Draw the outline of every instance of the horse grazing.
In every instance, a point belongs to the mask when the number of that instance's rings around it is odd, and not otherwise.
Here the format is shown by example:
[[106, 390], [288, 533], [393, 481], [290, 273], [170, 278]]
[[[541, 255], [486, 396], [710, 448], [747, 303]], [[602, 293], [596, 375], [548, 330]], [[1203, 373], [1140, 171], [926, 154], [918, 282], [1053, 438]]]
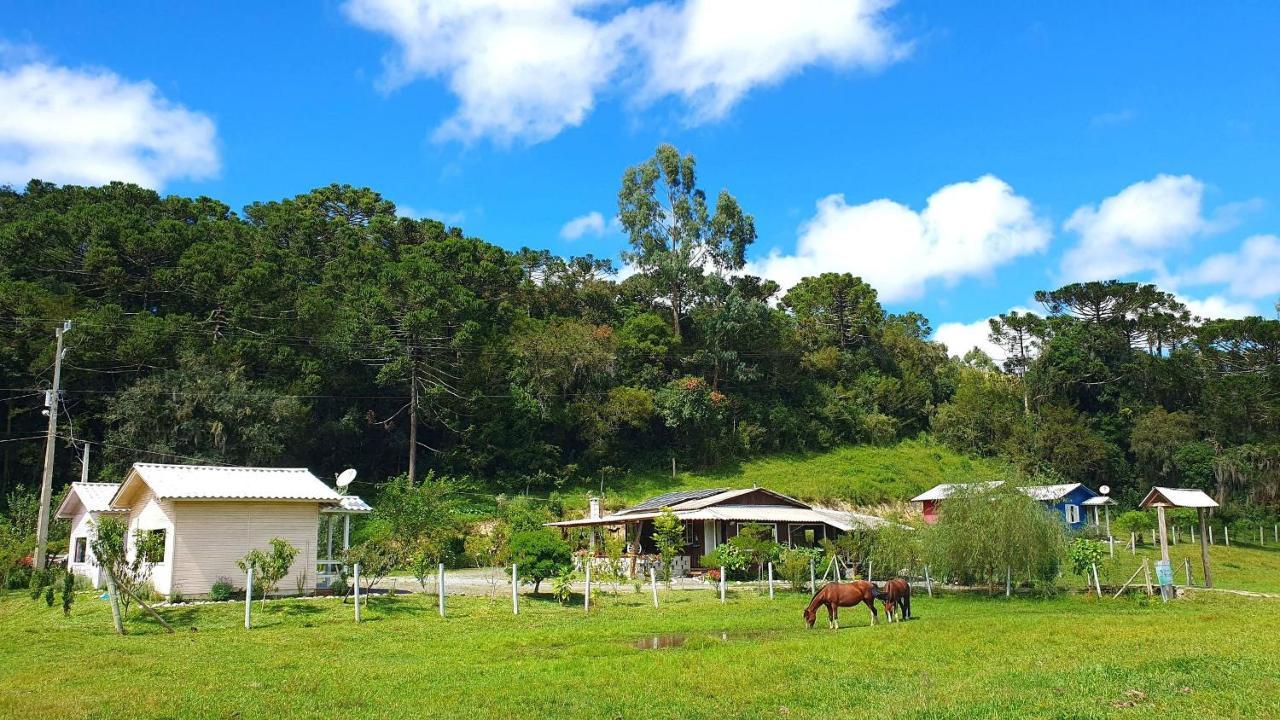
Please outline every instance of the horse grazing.
[[902, 620], [911, 620], [911, 588], [909, 583], [901, 578], [893, 578], [885, 583], [884, 590], [875, 589], [875, 594], [883, 603], [886, 616], [891, 624], [895, 621], [895, 611], [900, 605]]
[[861, 580], [848, 583], [829, 583], [818, 591], [804, 611], [804, 616], [810, 630], [814, 625], [818, 606], [826, 606], [829, 620], [829, 628], [838, 630], [838, 607], [854, 607], [860, 603], [865, 603], [871, 612], [873, 625], [878, 623], [878, 615], [874, 601], [876, 589], [871, 582]]

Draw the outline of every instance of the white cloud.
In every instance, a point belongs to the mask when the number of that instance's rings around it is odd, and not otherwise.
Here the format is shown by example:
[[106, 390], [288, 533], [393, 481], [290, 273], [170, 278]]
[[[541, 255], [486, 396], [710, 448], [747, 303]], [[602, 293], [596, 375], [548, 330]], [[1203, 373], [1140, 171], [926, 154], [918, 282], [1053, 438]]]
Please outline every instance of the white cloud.
[[606, 223], [602, 214], [597, 211], [591, 211], [581, 216], [574, 218], [563, 225], [560, 231], [560, 237], [567, 240], [575, 240], [587, 235], [600, 236], [606, 232]]
[[40, 62], [34, 62], [0, 71], [0, 182], [19, 185], [36, 178], [62, 183], [99, 184], [119, 179], [158, 189], [174, 178], [202, 179], [219, 172], [215, 125], [209, 117], [166, 100], [149, 81], [130, 82], [107, 70], [75, 70]]
[[1194, 236], [1221, 229], [1222, 223], [1205, 218], [1202, 207], [1205, 184], [1190, 175], [1174, 176], [1161, 174], [1151, 180], [1133, 184], [1095, 206], [1087, 205], [1077, 209], [1064, 224], [1064, 229], [1079, 235], [1079, 243], [1064, 254], [1061, 267], [1064, 281], [1096, 280], [1118, 278], [1142, 271], [1164, 272], [1164, 256], [1170, 249], [1177, 248]]
[[900, 42], [882, 16], [893, 3], [886, 0], [816, 0], [793, 2], [770, 0], [690, 0], [679, 7], [663, 4], [652, 5], [636, 37], [648, 67], [641, 98], [652, 99], [669, 95], [680, 97], [690, 106], [695, 121], [715, 120], [723, 116], [754, 87], [771, 85], [810, 66], [878, 68], [907, 56], [911, 46]]
[[391, 36], [398, 50], [387, 61], [389, 83], [398, 86], [419, 77], [444, 79], [459, 102], [457, 112], [436, 129], [435, 139], [471, 141], [486, 137], [503, 144], [518, 141], [537, 143], [583, 122], [605, 89], [633, 89], [640, 103], [675, 95], [689, 105], [694, 122], [718, 119], [754, 87], [778, 82], [810, 65], [877, 68], [906, 56], [910, 45], [899, 41], [884, 19], [892, 0], [798, 0], [785, 4], [761, 0], [688, 0], [679, 4], [655, 1], [628, 8], [612, 0], [348, 0], [343, 10], [356, 25]]
[[1259, 314], [1257, 309], [1252, 303], [1233, 301], [1217, 294], [1201, 299], [1197, 299], [1181, 295], [1176, 295], [1177, 299], [1188, 307], [1191, 313], [1196, 316], [1207, 319], [1217, 319], [1221, 318], [1236, 319]]
[[804, 277], [827, 272], [847, 272], [860, 276], [876, 288], [884, 301], [893, 302], [921, 296], [929, 279], [954, 282], [964, 277], [988, 275], [993, 269], [1018, 257], [1045, 249], [1050, 235], [1047, 224], [1036, 216], [1030, 203], [999, 178], [988, 175], [975, 180], [947, 185], [931, 195], [921, 213], [886, 198], [859, 205], [848, 205], [842, 195], [831, 195], [817, 202], [817, 214], [802, 226], [794, 255], [774, 252], [762, 260], [750, 263], [747, 272], [776, 280], [785, 290]]
[[990, 329], [989, 322], [990, 317], [969, 323], [951, 322], [941, 324], [935, 329], [933, 340], [944, 343], [950, 356], [961, 357], [975, 347], [979, 348], [998, 364], [1004, 361], [1005, 353], [1002, 348], [989, 340]]
[[1280, 238], [1275, 235], [1256, 235], [1246, 239], [1236, 252], [1216, 254], [1205, 259], [1197, 266], [1177, 278], [1178, 284], [1195, 285], [1217, 284], [1225, 285], [1231, 295], [1252, 298], [1274, 297], [1280, 294]]

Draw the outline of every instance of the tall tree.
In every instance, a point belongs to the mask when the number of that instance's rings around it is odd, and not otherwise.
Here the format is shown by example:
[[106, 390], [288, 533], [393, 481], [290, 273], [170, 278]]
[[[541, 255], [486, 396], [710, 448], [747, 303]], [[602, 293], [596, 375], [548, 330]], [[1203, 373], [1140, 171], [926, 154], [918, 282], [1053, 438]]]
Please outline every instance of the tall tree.
[[695, 160], [692, 155], [682, 155], [673, 145], [659, 145], [652, 159], [626, 169], [618, 196], [619, 220], [629, 236], [630, 248], [622, 257], [662, 288], [670, 309], [672, 328], [678, 341], [682, 338], [681, 321], [687, 307], [697, 300], [707, 268], [718, 272], [740, 270], [745, 264], [745, 250], [757, 238], [753, 218], [743, 212], [736, 199], [725, 190], [721, 190], [713, 209], [708, 207], [706, 194], [697, 184]]

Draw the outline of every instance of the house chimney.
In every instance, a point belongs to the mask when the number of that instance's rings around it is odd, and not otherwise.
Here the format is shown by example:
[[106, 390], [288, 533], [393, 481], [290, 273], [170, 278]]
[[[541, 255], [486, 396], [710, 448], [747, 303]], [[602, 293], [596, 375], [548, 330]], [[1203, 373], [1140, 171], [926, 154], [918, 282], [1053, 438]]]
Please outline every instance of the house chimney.
[[601, 517], [600, 510], [600, 498], [593, 496], [589, 498], [589, 519], [598, 519]]

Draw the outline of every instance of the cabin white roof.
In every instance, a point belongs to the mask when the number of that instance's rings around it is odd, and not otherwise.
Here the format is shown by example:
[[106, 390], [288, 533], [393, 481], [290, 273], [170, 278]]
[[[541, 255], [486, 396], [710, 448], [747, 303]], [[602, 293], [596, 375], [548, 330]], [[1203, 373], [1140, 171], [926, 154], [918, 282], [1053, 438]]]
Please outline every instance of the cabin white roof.
[[1108, 496], [1098, 495], [1085, 500], [1080, 504], [1087, 506], [1096, 506], [1117, 505], [1116, 501], [1112, 498]]
[[136, 463], [111, 499], [113, 508], [130, 486], [142, 481], [160, 499], [189, 500], [261, 500], [304, 501], [338, 504], [343, 497], [304, 468], [278, 468], [207, 466]]
[[1154, 507], [1162, 505], [1166, 506], [1196, 508], [1206, 508], [1219, 507], [1218, 503], [1201, 490], [1175, 488], [1153, 487], [1140, 504], [1140, 507]]
[[109, 503], [120, 486], [120, 483], [102, 483], [74, 482], [64, 499], [57, 509], [55, 516], [64, 519], [69, 519], [74, 515], [76, 503], [83, 506], [87, 512], [114, 512]]
[[342, 495], [338, 505], [326, 508], [320, 511], [324, 513], [341, 514], [365, 514], [373, 512], [373, 508], [360, 497], [355, 495]]
[[958, 490], [963, 489], [990, 489], [1001, 485], [1003, 481], [992, 481], [988, 482], [940, 484], [911, 499], [910, 502], [920, 502], [932, 500], [940, 500], [948, 498]]

